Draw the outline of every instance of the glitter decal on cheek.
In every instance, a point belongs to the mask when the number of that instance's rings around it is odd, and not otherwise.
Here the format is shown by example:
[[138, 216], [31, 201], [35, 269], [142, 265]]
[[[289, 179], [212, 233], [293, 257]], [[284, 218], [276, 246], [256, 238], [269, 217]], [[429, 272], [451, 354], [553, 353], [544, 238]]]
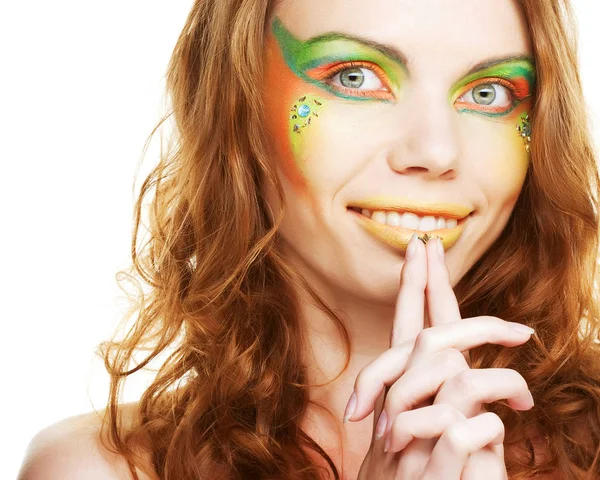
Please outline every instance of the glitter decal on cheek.
[[323, 99], [315, 95], [308, 94], [299, 98], [290, 110], [289, 115], [289, 134], [293, 152], [296, 156], [299, 151], [301, 143], [308, 129], [314, 124], [315, 120], [319, 118], [319, 114], [325, 103]]
[[523, 138], [525, 146], [527, 152], [530, 152], [531, 132], [531, 127], [529, 121], [529, 116], [527, 113], [523, 113], [519, 118], [520, 122], [517, 126], [517, 131], [519, 135]]

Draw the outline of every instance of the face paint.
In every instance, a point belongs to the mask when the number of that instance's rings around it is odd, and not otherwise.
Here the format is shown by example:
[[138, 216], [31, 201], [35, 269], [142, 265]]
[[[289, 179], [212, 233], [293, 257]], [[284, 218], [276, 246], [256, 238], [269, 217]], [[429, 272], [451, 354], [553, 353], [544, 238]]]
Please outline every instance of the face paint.
[[[398, 52], [376, 43], [338, 33], [319, 36], [305, 41], [295, 38], [283, 25], [279, 19], [275, 18], [272, 29], [287, 65], [297, 76], [305, 81], [337, 96], [348, 100], [392, 102], [400, 88], [401, 81], [407, 74], [404, 63]], [[368, 89], [357, 90], [366, 84]], [[345, 87], [344, 82], [351, 85]], [[339, 81], [342, 85], [335, 85]]]
[[517, 126], [517, 131], [519, 135], [523, 138], [525, 145], [526, 151], [528, 152], [530, 151], [531, 133], [531, 127], [529, 121], [529, 116], [527, 113], [523, 113], [519, 118], [520, 122]]
[[[458, 112], [472, 112], [495, 118], [504, 117], [510, 113], [523, 101], [533, 96], [536, 78], [535, 67], [529, 59], [525, 58], [519, 60], [503, 62], [477, 71], [468, 75], [456, 84], [451, 91], [451, 99], [458, 107]], [[501, 104], [491, 105], [497, 98], [501, 99]], [[467, 91], [459, 97], [460, 92]], [[470, 101], [464, 101], [466, 96]], [[480, 101], [475, 99], [476, 95]]]
[[292, 147], [292, 151], [295, 157], [299, 157], [298, 156], [305, 132], [318, 118], [321, 110], [325, 103], [325, 100], [313, 94], [308, 94], [299, 98], [290, 110], [289, 125], [289, 136]]

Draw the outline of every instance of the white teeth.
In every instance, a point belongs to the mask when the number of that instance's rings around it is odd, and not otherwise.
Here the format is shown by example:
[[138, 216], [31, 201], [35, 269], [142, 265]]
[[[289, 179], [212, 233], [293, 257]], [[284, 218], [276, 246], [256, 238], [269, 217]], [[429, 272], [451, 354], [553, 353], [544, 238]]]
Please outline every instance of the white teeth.
[[387, 224], [391, 226], [400, 226], [401, 217], [399, 213], [397, 212], [392, 211], [387, 213]]
[[431, 216], [427, 216], [420, 220], [420, 222], [418, 230], [425, 231], [432, 231], [436, 229], [436, 221], [435, 217]]
[[387, 224], [387, 216], [385, 212], [381, 211], [377, 211], [372, 214], [371, 219], [379, 223], [383, 224]]
[[407, 212], [403, 214], [400, 222], [400, 226], [401, 226], [408, 229], [416, 230], [419, 228], [419, 224], [420, 222], [419, 217], [415, 214]]
[[392, 226], [398, 226], [412, 230], [431, 231], [448, 228], [448, 229], [455, 228], [459, 222], [455, 219], [446, 219], [442, 217], [438, 217], [430, 216], [420, 217], [415, 214], [410, 212], [401, 213], [394, 211], [373, 211], [366, 209], [362, 209], [362, 214], [381, 224], [386, 224]]

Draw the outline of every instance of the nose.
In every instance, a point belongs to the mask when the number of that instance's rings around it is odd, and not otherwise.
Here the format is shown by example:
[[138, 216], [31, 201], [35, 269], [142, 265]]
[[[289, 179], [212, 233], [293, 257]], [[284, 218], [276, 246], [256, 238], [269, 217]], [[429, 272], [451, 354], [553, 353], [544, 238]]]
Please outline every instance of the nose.
[[399, 107], [398, 136], [388, 157], [388, 162], [391, 168], [401, 174], [417, 174], [423, 177], [436, 178], [452, 178], [457, 174], [460, 155], [460, 141], [457, 120], [457, 112], [448, 100], [447, 96], [439, 89], [435, 90], [422, 88], [411, 93]]

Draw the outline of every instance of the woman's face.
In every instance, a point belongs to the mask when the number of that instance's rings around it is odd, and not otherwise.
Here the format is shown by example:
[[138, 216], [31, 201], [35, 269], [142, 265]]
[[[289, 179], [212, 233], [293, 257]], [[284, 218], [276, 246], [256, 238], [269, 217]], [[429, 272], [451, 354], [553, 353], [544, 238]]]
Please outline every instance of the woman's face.
[[[519, 195], [528, 169], [529, 155], [517, 129], [532, 106], [535, 72], [525, 20], [514, 0], [306, 0], [298, 1], [282, 0], [275, 9], [268, 33], [264, 98], [267, 130], [286, 197], [287, 211], [281, 231], [288, 252], [321, 286], [384, 304], [395, 301], [406, 245], [414, 231], [442, 236], [453, 287], [502, 232]], [[277, 212], [276, 194], [269, 188], [265, 193], [268, 203]]]

